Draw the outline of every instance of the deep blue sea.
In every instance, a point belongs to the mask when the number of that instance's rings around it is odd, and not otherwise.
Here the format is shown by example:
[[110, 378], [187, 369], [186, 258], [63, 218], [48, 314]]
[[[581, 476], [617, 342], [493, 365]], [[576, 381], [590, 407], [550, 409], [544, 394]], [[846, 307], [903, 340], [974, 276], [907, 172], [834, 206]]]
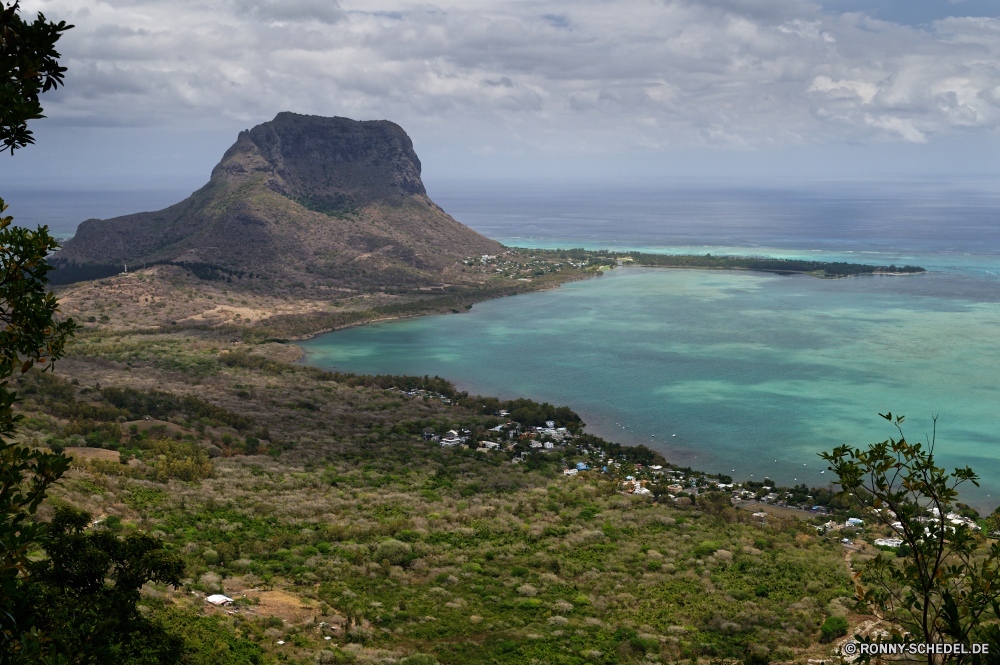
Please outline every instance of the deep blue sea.
[[[744, 478], [769, 476], [783, 483], [827, 484], [831, 478], [816, 454], [845, 442], [859, 447], [894, 434], [877, 412], [904, 413], [907, 438], [924, 440], [937, 414], [937, 455], [946, 467], [970, 465], [982, 475], [982, 488], [962, 494], [974, 506], [993, 509], [1000, 496], [1000, 185], [987, 182], [737, 182], [651, 180], [635, 184], [427, 181], [428, 194], [456, 219], [505, 244], [527, 247], [587, 247], [685, 253], [731, 253], [924, 266], [929, 274], [828, 280], [760, 273], [628, 268], [550, 291], [478, 303], [469, 313], [379, 323], [325, 334], [303, 344], [308, 363], [355, 372], [442, 375], [469, 391], [570, 405], [582, 415], [590, 431], [619, 442], [655, 445], [673, 461]], [[57, 234], [69, 235], [80, 220], [162, 208], [190, 192], [6, 193], [18, 222], [49, 224]]]

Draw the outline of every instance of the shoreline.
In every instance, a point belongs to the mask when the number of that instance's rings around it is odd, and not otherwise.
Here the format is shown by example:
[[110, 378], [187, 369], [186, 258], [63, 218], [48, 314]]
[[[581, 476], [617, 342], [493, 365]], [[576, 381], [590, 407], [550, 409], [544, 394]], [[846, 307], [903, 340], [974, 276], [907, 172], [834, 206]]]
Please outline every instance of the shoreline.
[[[932, 271], [914, 272], [878, 272], [874, 273], [862, 272], [845, 275], [816, 275], [809, 272], [794, 270], [772, 270], [736, 267], [630, 264], [618, 266], [612, 269], [640, 268], [676, 270], [700, 270], [757, 272], [767, 274], [790, 275], [798, 274], [819, 279], [835, 280], [871, 276], [906, 276], [928, 274]], [[463, 312], [448, 311], [444, 312], [428, 311], [402, 315], [387, 316], [348, 323], [343, 325], [320, 329], [306, 334], [287, 338], [288, 342], [309, 340], [319, 335], [364, 325], [386, 321], [401, 320], [425, 316], [462, 314]], [[589, 275], [578, 275], [559, 282], [525, 292], [473, 299], [473, 304], [504, 298], [543, 292], [559, 288], [564, 284], [596, 278], [601, 273], [596, 273]]]
[[[302, 335], [287, 338], [288, 342], [309, 340], [319, 335], [369, 324], [386, 321], [401, 320], [426, 316], [445, 315], [460, 315], [471, 310], [463, 311], [435, 311], [417, 312], [409, 314], [388, 316], [366, 320], [358, 321], [320, 330]], [[562, 281], [539, 288], [520, 293], [514, 293], [476, 299], [472, 298], [472, 304], [535, 293], [539, 293], [560, 288], [563, 284], [595, 278], [597, 274], [590, 275], [576, 275]]]

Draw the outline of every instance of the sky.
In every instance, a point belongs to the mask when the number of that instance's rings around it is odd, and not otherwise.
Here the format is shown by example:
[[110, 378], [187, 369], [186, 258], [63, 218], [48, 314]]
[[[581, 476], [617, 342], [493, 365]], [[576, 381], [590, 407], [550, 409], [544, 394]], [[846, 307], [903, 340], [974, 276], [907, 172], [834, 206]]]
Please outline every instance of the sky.
[[367, 0], [22, 0], [22, 17], [38, 13], [76, 25], [57, 44], [68, 69], [65, 87], [42, 96], [47, 118], [33, 123], [38, 144], [0, 157], [0, 186], [106, 188], [200, 186], [240, 131], [273, 118], [280, 111], [394, 121], [407, 130], [424, 165], [424, 178], [545, 179], [664, 177], [834, 178], [996, 178], [1000, 169], [1000, 1], [978, 0], [473, 0], [451, 4]]

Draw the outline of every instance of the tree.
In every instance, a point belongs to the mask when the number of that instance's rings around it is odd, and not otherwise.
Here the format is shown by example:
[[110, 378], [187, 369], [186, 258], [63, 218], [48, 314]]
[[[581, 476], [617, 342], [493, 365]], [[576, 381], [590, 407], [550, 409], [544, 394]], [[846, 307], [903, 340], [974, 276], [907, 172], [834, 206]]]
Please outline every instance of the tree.
[[55, 51], [55, 44], [63, 32], [74, 27], [63, 22], [55, 24], [46, 20], [40, 12], [33, 23], [27, 23], [18, 16], [19, 0], [11, 5], [5, 8], [0, 3], [0, 65], [0, 139], [4, 150], [9, 148], [12, 155], [15, 149], [34, 143], [32, 133], [27, 127], [28, 121], [43, 118], [39, 95], [62, 84], [66, 68], [58, 64], [59, 53]]
[[[28, 571], [27, 551], [44, 537], [45, 525], [34, 523], [33, 516], [48, 489], [69, 467], [67, 458], [8, 442], [20, 418], [12, 409], [17, 397], [9, 381], [16, 372], [26, 373], [34, 364], [49, 366], [63, 354], [65, 343], [76, 327], [72, 320], [56, 322], [57, 302], [53, 294], [44, 291], [50, 266], [44, 259], [58, 247], [45, 226], [33, 231], [12, 226], [12, 217], [0, 217], [0, 403], [0, 626], [0, 661], [39, 661], [44, 655], [46, 638], [33, 624], [22, 621], [29, 611], [24, 584]], [[42, 117], [37, 95], [61, 84], [65, 68], [59, 67], [54, 45], [61, 33], [72, 26], [48, 23], [40, 13], [31, 25], [19, 18], [17, 2], [0, 10], [0, 142], [12, 151], [34, 142], [26, 122]], [[0, 198], [0, 215], [7, 209]]]
[[[880, 415], [894, 424], [900, 436], [870, 446], [865, 450], [842, 446], [820, 456], [829, 462], [844, 491], [853, 493], [855, 498], [868, 512], [870, 518], [896, 529], [908, 549], [907, 555], [890, 560], [883, 552], [864, 564], [857, 578], [858, 605], [895, 627], [889, 641], [903, 644], [937, 642], [1000, 644], [1000, 586], [995, 582], [1000, 568], [1000, 544], [990, 544], [966, 525], [952, 526], [945, 518], [956, 503], [958, 487], [968, 482], [978, 486], [978, 477], [969, 466], [949, 474], [935, 464], [936, 426], [927, 446], [907, 442], [902, 430], [903, 416]], [[927, 662], [983, 663], [1000, 661], [1000, 653], [985, 656], [968, 654], [942, 656], [926, 655]], [[857, 641], [872, 642], [869, 637]]]
[[[48, 453], [11, 442], [9, 438], [22, 416], [15, 414], [13, 407], [18, 398], [9, 381], [16, 372], [25, 373], [37, 364], [49, 369], [64, 352], [65, 345], [77, 326], [71, 319], [57, 322], [58, 303], [53, 293], [45, 291], [48, 273], [52, 268], [44, 259], [58, 247], [44, 226], [35, 231], [12, 226], [12, 217], [0, 217], [0, 377], [0, 620], [4, 629], [0, 635], [4, 643], [0, 650], [9, 654], [23, 653], [26, 658], [42, 647], [41, 638], [30, 631], [34, 629], [17, 621], [27, 611], [21, 581], [27, 573], [28, 550], [44, 536], [45, 525], [34, 522], [32, 518], [50, 486], [68, 470], [69, 460], [64, 455]], [[0, 198], [0, 214], [8, 208]]]
[[44, 541], [49, 558], [30, 564], [25, 585], [33, 622], [46, 638], [46, 652], [52, 662], [91, 663], [164, 663], [180, 661], [182, 641], [142, 616], [137, 606], [141, 587], [149, 581], [177, 586], [185, 566], [180, 556], [165, 552], [162, 541], [145, 534], [135, 533], [122, 537], [108, 529], [85, 533], [91, 517], [88, 513], [61, 506], [57, 511]]

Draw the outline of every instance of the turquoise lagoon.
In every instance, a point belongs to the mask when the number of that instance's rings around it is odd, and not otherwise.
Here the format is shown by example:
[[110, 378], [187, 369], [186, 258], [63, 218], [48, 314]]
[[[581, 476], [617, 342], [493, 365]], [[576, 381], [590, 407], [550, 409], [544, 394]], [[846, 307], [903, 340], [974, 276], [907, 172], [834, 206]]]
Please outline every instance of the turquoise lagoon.
[[995, 263], [938, 256], [940, 262], [957, 264], [951, 269], [904, 277], [869, 276], [838, 280], [748, 272], [621, 268], [599, 278], [570, 283], [554, 290], [479, 303], [469, 313], [384, 322], [333, 332], [302, 343], [307, 364], [361, 373], [442, 375], [471, 392], [509, 397], [523, 396], [573, 407], [588, 424], [587, 431], [618, 442], [654, 446], [671, 461], [744, 480], [768, 476], [783, 483], [827, 484], [833, 478], [816, 454], [844, 443], [861, 446], [895, 434], [877, 412], [905, 413], [907, 438], [922, 440], [933, 431], [931, 416], [937, 414], [937, 454], [946, 467], [970, 464], [982, 477], [983, 489], [962, 494], [975, 506], [993, 508], [1000, 493], [1000, 416], [997, 397], [1000, 380], [1000, 306], [988, 281]]
[[792, 182], [653, 179], [628, 183], [429, 182], [430, 195], [461, 222], [510, 246], [756, 255], [867, 263], [920, 265], [933, 271], [924, 275], [831, 280], [742, 272], [626, 268], [550, 291], [479, 303], [468, 313], [381, 323], [330, 333], [305, 343], [306, 362], [365, 373], [440, 374], [467, 391], [567, 404], [583, 416], [590, 431], [617, 442], [654, 445], [673, 461], [746, 479], [769, 476], [783, 483], [827, 484], [831, 478], [816, 454], [844, 443], [862, 446], [895, 434], [877, 412], [905, 413], [907, 437], [922, 440], [938, 414], [938, 459], [949, 467], [971, 465], [982, 477], [982, 489], [963, 494], [976, 507], [993, 509], [1000, 496], [1000, 189], [994, 181]]

